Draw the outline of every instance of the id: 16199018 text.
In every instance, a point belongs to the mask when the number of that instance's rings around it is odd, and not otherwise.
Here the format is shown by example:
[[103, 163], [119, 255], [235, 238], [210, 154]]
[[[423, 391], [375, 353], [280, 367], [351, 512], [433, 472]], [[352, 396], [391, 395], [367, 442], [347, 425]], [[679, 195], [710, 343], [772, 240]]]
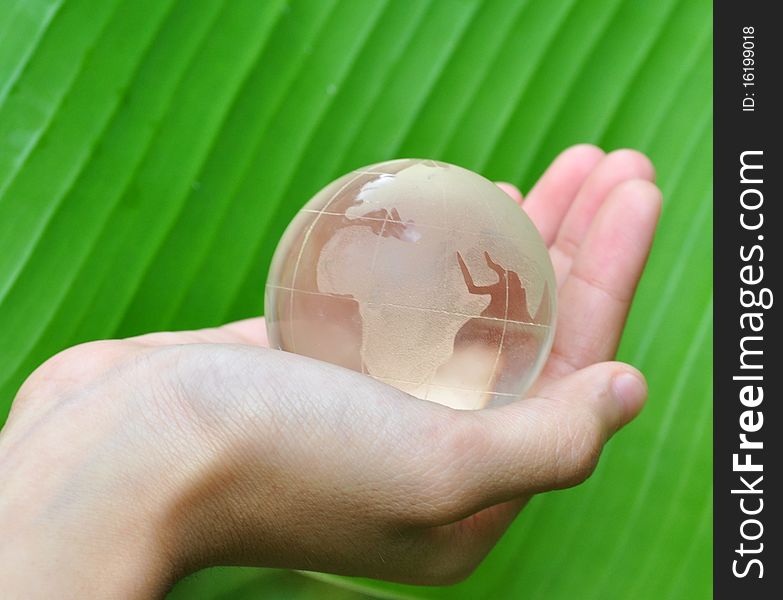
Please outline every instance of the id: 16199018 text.
[[742, 30], [742, 85], [745, 91], [742, 101], [742, 110], [745, 112], [753, 112], [755, 109], [755, 61], [756, 56], [755, 29], [753, 26], [744, 26]]

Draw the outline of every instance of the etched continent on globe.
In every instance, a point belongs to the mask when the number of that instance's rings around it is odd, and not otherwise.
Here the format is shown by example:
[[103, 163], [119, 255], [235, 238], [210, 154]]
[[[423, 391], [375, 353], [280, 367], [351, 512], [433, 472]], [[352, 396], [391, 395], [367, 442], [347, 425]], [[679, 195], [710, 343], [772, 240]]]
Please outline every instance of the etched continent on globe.
[[528, 389], [540, 370], [552, 344], [555, 317], [554, 276], [547, 249], [531, 221], [513, 201], [493, 183], [466, 169], [432, 160], [401, 159], [368, 166], [335, 180], [310, 200], [289, 225], [275, 252], [266, 288], [266, 319], [272, 347], [334, 363], [369, 375], [416, 396], [458, 408], [475, 408], [516, 399]]

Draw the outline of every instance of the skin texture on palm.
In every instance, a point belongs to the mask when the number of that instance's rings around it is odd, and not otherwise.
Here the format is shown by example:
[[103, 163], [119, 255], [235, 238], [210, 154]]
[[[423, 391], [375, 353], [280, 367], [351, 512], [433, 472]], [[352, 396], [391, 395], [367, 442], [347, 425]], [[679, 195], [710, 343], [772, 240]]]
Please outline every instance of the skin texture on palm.
[[498, 184], [528, 212], [550, 249], [559, 288], [559, 320], [551, 357], [528, 399], [475, 413], [455, 410], [420, 400], [350, 370], [266, 348], [264, 319], [251, 319], [208, 330], [153, 333], [125, 340], [91, 342], [60, 353], [34, 372], [19, 391], [6, 427], [0, 433], [0, 469], [6, 480], [0, 495], [0, 577], [18, 597], [51, 597], [55, 584], [58, 597], [100, 596], [143, 597], [162, 594], [179, 576], [211, 564], [247, 564], [317, 570], [417, 583], [446, 583], [462, 579], [476, 567], [533, 493], [575, 485], [590, 474], [607, 439], [640, 411], [647, 393], [643, 378], [630, 366], [612, 362], [633, 295], [648, 254], [661, 205], [652, 167], [643, 155], [626, 149], [606, 154], [593, 146], [581, 145], [561, 153], [524, 200], [514, 186]]

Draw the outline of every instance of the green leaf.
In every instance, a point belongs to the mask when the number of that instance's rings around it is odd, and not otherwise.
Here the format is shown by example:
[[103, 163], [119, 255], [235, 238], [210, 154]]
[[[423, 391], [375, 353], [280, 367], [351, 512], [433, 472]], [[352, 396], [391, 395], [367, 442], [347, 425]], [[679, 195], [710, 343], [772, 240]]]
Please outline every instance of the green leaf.
[[[327, 182], [355, 166], [402, 156], [432, 157], [456, 163], [527, 189], [561, 148], [588, 141], [607, 148], [634, 147], [648, 153], [656, 164], [665, 204], [657, 240], [624, 336], [619, 358], [636, 364], [648, 375], [652, 395], [643, 416], [609, 443], [595, 476], [577, 489], [537, 496], [471, 578], [449, 588], [422, 588], [327, 576], [318, 579], [388, 597], [491, 599], [703, 598], [711, 591], [711, 244], [711, 4], [706, 0], [298, 0], [8, 0], [0, 3], [0, 423], [24, 377], [54, 352], [82, 341], [158, 330], [208, 326], [262, 312], [262, 285], [277, 239], [298, 208]], [[244, 569], [209, 570], [180, 584], [172, 597], [358, 597], [353, 593], [295, 575]]]

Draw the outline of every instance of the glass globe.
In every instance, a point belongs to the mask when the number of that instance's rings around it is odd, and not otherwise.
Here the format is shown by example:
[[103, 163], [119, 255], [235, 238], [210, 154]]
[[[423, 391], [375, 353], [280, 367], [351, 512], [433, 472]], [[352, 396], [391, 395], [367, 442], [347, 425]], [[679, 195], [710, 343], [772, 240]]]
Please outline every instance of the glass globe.
[[270, 346], [318, 359], [361, 372], [416, 396], [457, 408], [474, 409], [519, 398], [530, 386], [540, 371], [553, 340], [556, 309], [554, 274], [546, 246], [527, 215], [495, 184], [467, 169], [431, 160], [400, 159], [372, 165], [349, 173], [326, 186], [302, 208], [286, 230], [276, 250], [266, 286], [265, 308]]

